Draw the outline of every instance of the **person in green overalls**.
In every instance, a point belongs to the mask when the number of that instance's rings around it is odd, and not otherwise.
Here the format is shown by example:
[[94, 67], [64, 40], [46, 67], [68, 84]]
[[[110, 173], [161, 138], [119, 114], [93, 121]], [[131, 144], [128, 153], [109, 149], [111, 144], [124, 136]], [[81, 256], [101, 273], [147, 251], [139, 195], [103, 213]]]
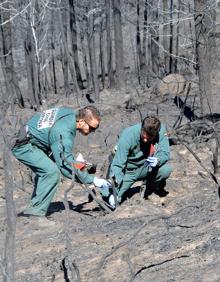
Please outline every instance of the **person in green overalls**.
[[19, 214], [21, 216], [46, 216], [48, 208], [54, 196], [60, 181], [61, 172], [66, 178], [72, 178], [73, 169], [77, 181], [88, 184], [93, 183], [102, 190], [106, 190], [110, 187], [110, 183], [104, 179], [98, 178], [91, 175], [85, 170], [81, 170], [81, 164], [77, 162], [72, 154], [76, 132], [78, 131], [84, 135], [88, 135], [99, 127], [100, 121], [100, 113], [94, 106], [87, 106], [75, 112], [73, 109], [65, 107], [52, 108], [40, 113], [35, 114], [20, 131], [25, 131], [22, 137], [18, 135], [19, 137], [12, 149], [13, 155], [21, 162], [29, 167], [35, 174], [35, 186], [29, 207]]
[[[122, 197], [126, 191], [130, 188], [135, 181], [142, 180], [146, 183], [146, 191], [145, 198], [153, 185], [155, 189], [163, 189], [166, 184], [166, 180], [171, 174], [172, 170], [169, 164], [167, 163], [170, 157], [170, 148], [166, 128], [156, 116], [146, 116], [141, 124], [137, 124], [124, 129], [116, 146], [116, 151], [110, 169], [110, 174], [113, 178], [116, 184], [117, 196], [118, 203], [122, 202]], [[109, 198], [109, 202], [113, 208], [115, 206], [113, 194]]]

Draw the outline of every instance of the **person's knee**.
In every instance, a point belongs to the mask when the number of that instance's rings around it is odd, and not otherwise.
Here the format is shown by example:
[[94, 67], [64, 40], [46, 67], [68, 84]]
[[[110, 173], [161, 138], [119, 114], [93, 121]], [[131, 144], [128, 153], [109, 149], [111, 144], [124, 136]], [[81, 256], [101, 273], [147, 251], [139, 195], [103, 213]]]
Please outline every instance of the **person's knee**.
[[172, 167], [168, 164], [163, 165], [159, 170], [159, 174], [160, 173], [162, 179], [167, 179], [169, 177], [172, 172]]
[[21, 154], [19, 150], [21, 148], [14, 147], [16, 148], [12, 148], [11, 151], [12, 154], [17, 160], [22, 161], [20, 155]]
[[61, 173], [59, 169], [55, 164], [52, 168], [51, 166], [50, 169], [47, 173], [47, 174], [50, 178], [52, 180], [56, 183], [58, 183], [60, 181]]

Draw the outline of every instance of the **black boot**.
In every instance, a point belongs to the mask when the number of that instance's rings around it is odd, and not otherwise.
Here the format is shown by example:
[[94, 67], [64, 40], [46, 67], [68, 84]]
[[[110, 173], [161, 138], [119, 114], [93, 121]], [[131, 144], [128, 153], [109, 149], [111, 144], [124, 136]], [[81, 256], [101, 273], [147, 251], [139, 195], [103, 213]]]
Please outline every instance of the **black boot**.
[[164, 180], [161, 181], [157, 183], [154, 184], [156, 184], [155, 187], [154, 193], [160, 197], [164, 197], [168, 194], [170, 193], [164, 189], [166, 185], [166, 181]]

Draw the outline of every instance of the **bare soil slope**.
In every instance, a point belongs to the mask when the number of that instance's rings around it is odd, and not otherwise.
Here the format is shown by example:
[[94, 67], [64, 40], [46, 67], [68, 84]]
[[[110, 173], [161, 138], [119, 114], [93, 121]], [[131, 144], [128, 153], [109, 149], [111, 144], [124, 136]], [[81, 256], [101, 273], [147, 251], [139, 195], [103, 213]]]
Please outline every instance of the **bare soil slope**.
[[[81, 281], [89, 282], [96, 281], [158, 281], [194, 281], [215, 282], [220, 281], [220, 223], [217, 193], [214, 183], [183, 145], [172, 146], [171, 161], [174, 170], [167, 183], [166, 189], [169, 193], [164, 198], [152, 193], [146, 201], [140, 198], [140, 188], [141, 182], [137, 182], [133, 188], [132, 192], [119, 208], [110, 214], [105, 214], [94, 201], [89, 201], [88, 195], [78, 183], [68, 192], [69, 210], [65, 210], [63, 201], [64, 193], [71, 185], [71, 181], [63, 179], [55, 198], [50, 209], [50, 216], [46, 218], [17, 218], [16, 235], [16, 281], [46, 282], [53, 281]], [[106, 91], [102, 96], [102, 101], [99, 106], [103, 113], [102, 125], [96, 134], [85, 138], [78, 136], [74, 153], [81, 152], [90, 161], [98, 164], [98, 175], [104, 177], [107, 171], [108, 155], [117, 140], [117, 136], [123, 127], [139, 122], [139, 113], [135, 105], [139, 104], [139, 108], [142, 114], [157, 113], [170, 129], [178, 115], [179, 111], [170, 99], [160, 98], [152, 103], [152, 97], [147, 94], [143, 99], [137, 96], [135, 101], [129, 100], [130, 92], [121, 98], [119, 93], [110, 93]], [[15, 180], [18, 186], [14, 192], [17, 212], [21, 211], [28, 204], [32, 190], [32, 174], [23, 166], [13, 159]], [[0, 247], [4, 249], [5, 229], [5, 205], [3, 184], [4, 172], [1, 164], [0, 171], [1, 175], [0, 198]], [[193, 145], [193, 150], [197, 153], [207, 167], [211, 168], [212, 153], [206, 144]], [[97, 197], [101, 197], [97, 189]]]

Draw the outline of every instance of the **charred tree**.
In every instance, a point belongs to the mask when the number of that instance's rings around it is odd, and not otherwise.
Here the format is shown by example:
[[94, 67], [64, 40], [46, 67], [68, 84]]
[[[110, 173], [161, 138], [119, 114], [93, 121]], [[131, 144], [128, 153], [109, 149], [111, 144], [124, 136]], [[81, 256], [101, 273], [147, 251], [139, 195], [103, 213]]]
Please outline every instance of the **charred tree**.
[[[5, 238], [4, 251], [3, 258], [1, 263], [3, 278], [3, 282], [11, 282], [15, 281], [15, 245], [16, 223], [16, 210], [14, 201], [13, 197], [13, 193], [15, 186], [13, 180], [13, 167], [11, 157], [10, 149], [8, 145], [10, 142], [9, 137], [5, 132], [4, 126], [6, 126], [5, 122], [5, 118], [8, 105], [5, 104], [0, 115], [1, 124], [0, 129], [1, 135], [3, 138], [3, 156], [4, 178], [5, 200], [6, 222], [6, 229]], [[7, 94], [10, 96], [10, 93]]]
[[[63, 70], [64, 86], [65, 93], [66, 97], [68, 97], [70, 93], [69, 80], [69, 69], [68, 56], [68, 52], [65, 51], [65, 49], [64, 44], [61, 49], [62, 66]], [[66, 1], [63, 1], [64, 8], [60, 12], [62, 16], [62, 25], [63, 23], [62, 30], [62, 35], [61, 35], [64, 39], [65, 44], [68, 44], [67, 29], [67, 5]]]
[[147, 29], [148, 21], [148, 0], [145, 0], [144, 5], [144, 22], [143, 20], [144, 25], [143, 29], [142, 46], [142, 54], [140, 67], [142, 76], [144, 79], [146, 76], [146, 81], [147, 87], [149, 84], [149, 74], [147, 70], [147, 63], [146, 59], [147, 53], [147, 33], [148, 27]]
[[164, 57], [164, 64], [165, 74], [170, 74], [171, 72], [170, 67], [170, 63], [171, 57], [169, 54], [169, 50], [170, 50], [169, 46], [170, 40], [170, 28], [168, 24], [169, 19], [167, 16], [167, 14], [169, 10], [169, 0], [163, 0], [163, 10], [164, 14], [163, 19], [164, 24], [163, 27], [163, 39]]
[[153, 8], [151, 12], [152, 22], [153, 23], [150, 27], [150, 43], [152, 67], [152, 72], [153, 70], [154, 75], [158, 76], [159, 70], [159, 29], [158, 20], [159, 22], [158, 15], [158, 8], [154, 1], [150, 1], [150, 6]]
[[57, 8], [59, 26], [60, 28], [62, 43], [63, 47], [63, 51], [64, 51], [66, 56], [68, 60], [70, 72], [72, 79], [74, 87], [74, 89], [76, 93], [76, 99], [79, 106], [79, 94], [80, 92], [77, 80], [76, 75], [75, 65], [73, 61], [72, 63], [71, 57], [69, 54], [68, 46], [67, 43], [66, 39], [64, 25], [61, 10], [60, 5], [60, 1], [58, 0], [57, 2], [58, 10]]
[[51, 60], [50, 65], [51, 69], [50, 74], [51, 72], [51, 83], [54, 90], [54, 93], [57, 94], [57, 84], [56, 69], [55, 52], [55, 42], [54, 44], [55, 38], [54, 17], [54, 11], [52, 11], [51, 24], [51, 38], [50, 42], [51, 52]]
[[[176, 73], [177, 69], [177, 60], [176, 56], [178, 56], [179, 34], [178, 36], [179, 30], [179, 28], [178, 21], [175, 25], [174, 22], [176, 20], [175, 15], [175, 11], [179, 11], [180, 4], [178, 4], [178, 7], [175, 7], [174, 0], [171, 0], [170, 3], [169, 11], [170, 19], [170, 28], [169, 26], [170, 31], [169, 50], [169, 54], [170, 58], [169, 63], [169, 73]], [[179, 16], [179, 12], [177, 12], [177, 17]]]
[[88, 44], [90, 60], [90, 71], [92, 79], [93, 87], [95, 96], [94, 97], [95, 101], [98, 101], [99, 99], [99, 85], [97, 69], [96, 54], [95, 49], [96, 51], [95, 44], [95, 38], [94, 19], [94, 13], [92, 9], [93, 9], [93, 3], [91, 2], [90, 6], [90, 10], [88, 14]]
[[169, 49], [170, 58], [169, 63], [169, 73], [172, 73], [173, 67], [173, 58], [172, 56], [174, 47], [173, 44], [173, 6], [174, 8], [173, 0], [171, 0], [170, 3], [169, 11], [170, 17], [170, 32]]
[[213, 20], [213, 15], [207, 7], [207, 1], [203, 0], [195, 0], [194, 5], [195, 3], [195, 8], [196, 12], [195, 17], [195, 29], [196, 49], [197, 63], [198, 69], [199, 83], [200, 99], [201, 113], [202, 115], [209, 114], [213, 112], [213, 96], [211, 88], [211, 81], [210, 74], [211, 70], [210, 63], [210, 46], [213, 39], [211, 36], [211, 32], [214, 25]]
[[85, 41], [86, 41], [85, 34], [86, 33], [82, 32], [80, 34], [81, 45], [82, 51], [83, 65], [86, 77], [87, 87], [88, 88], [89, 88], [90, 82], [91, 79], [89, 78], [91, 77], [89, 71], [88, 62], [88, 58], [86, 50]]
[[111, 1], [107, 0], [105, 0], [106, 16], [106, 30], [107, 56], [107, 69], [109, 86], [110, 88], [114, 86], [114, 79], [113, 70], [112, 53], [112, 42], [111, 25]]
[[113, 0], [113, 9], [114, 27], [114, 31], [115, 51], [115, 56], [116, 72], [116, 76], [117, 86], [122, 89], [125, 85], [124, 66], [124, 61], [123, 54], [124, 56], [123, 47], [123, 37], [122, 28], [121, 9], [121, 1], [119, 0]]
[[100, 29], [99, 36], [99, 41], [100, 57], [99, 59], [100, 65], [101, 79], [103, 88], [105, 88], [105, 59], [104, 55], [105, 51], [104, 46], [104, 21], [103, 23], [104, 19], [102, 17], [100, 22], [99, 29]]
[[20, 107], [24, 107], [24, 101], [19, 85], [18, 80], [15, 69], [12, 49], [13, 47], [12, 41], [11, 21], [9, 21], [10, 17], [10, 8], [9, 3], [10, 2], [6, 1], [5, 2], [0, 5], [2, 5], [2, 9], [0, 9], [0, 24], [1, 22], [0, 31], [0, 59], [3, 71], [6, 86], [8, 94], [11, 93], [14, 101], [13, 102], [17, 103]]
[[72, 51], [75, 67], [76, 71], [76, 75], [79, 87], [82, 89], [83, 87], [82, 75], [81, 75], [79, 59], [78, 54], [78, 40], [77, 27], [76, 18], [75, 5], [75, 1], [73, 0], [69, 0], [69, 17], [70, 35], [71, 39]]
[[137, 10], [137, 15], [136, 32], [136, 42], [137, 58], [137, 70], [139, 85], [140, 83], [141, 78], [140, 75], [141, 77], [140, 71], [141, 67], [142, 55], [141, 40], [140, 31], [140, 5], [139, 0], [137, 0], [136, 8]]
[[33, 37], [32, 30], [33, 27], [31, 22], [31, 18], [33, 18], [34, 1], [32, 1], [32, 4], [28, 9], [26, 14], [27, 26], [26, 34], [24, 42], [25, 57], [26, 63], [26, 69], [28, 82], [29, 98], [30, 103], [33, 108], [38, 109], [40, 105], [39, 85], [38, 80], [38, 74], [36, 58], [35, 54], [34, 41]]
[[173, 61], [172, 72], [175, 73], [178, 71], [178, 60], [177, 58], [179, 54], [179, 23], [180, 11], [182, 11], [181, 7], [181, 3], [179, 0], [176, 5], [176, 10], [177, 15], [176, 15], [177, 17], [175, 27], [173, 34], [173, 36], [175, 39], [175, 53], [174, 51], [175, 58], [173, 58]]

